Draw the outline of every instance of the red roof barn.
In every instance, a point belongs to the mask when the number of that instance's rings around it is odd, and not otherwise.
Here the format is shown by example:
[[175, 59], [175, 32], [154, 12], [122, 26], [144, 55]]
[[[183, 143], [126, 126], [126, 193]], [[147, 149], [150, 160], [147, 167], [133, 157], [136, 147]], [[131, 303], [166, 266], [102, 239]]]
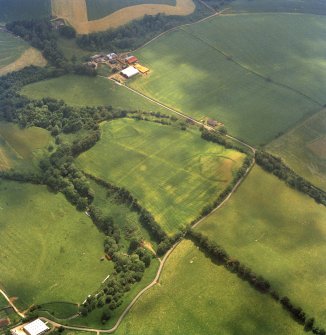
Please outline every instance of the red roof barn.
[[139, 61], [138, 60], [135, 56], [128, 56], [130, 57], [126, 57], [125, 59], [128, 64], [133, 64]]

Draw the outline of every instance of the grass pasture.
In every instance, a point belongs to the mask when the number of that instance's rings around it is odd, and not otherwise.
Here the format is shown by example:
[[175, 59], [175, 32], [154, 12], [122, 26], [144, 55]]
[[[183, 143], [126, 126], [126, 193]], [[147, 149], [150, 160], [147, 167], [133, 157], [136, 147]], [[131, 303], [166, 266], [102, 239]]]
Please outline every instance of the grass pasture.
[[103, 244], [104, 236], [100, 234], [89, 218], [83, 213], [77, 212], [65, 199], [63, 195], [59, 194], [55, 195], [48, 192], [46, 187], [0, 180], [0, 220], [1, 234], [0, 238], [1, 254], [0, 270], [1, 274], [0, 284], [6, 291], [9, 296], [17, 298], [15, 302], [19, 308], [25, 308], [29, 305], [63, 301], [81, 303], [87, 295], [95, 291], [103, 280], [112, 270], [112, 264], [108, 262], [101, 262], [100, 259], [103, 255]]
[[260, 167], [255, 167], [239, 189], [231, 198], [226, 205], [205, 220], [197, 229], [224, 247], [231, 256], [238, 259], [257, 273], [261, 275], [271, 282], [272, 287], [282, 295], [288, 296], [294, 304], [303, 308], [310, 316], [314, 316], [320, 325], [325, 325], [326, 321], [326, 270], [324, 263], [326, 252], [326, 214], [325, 207], [317, 204], [310, 198], [289, 188], [274, 176], [263, 171]]
[[16, 168], [25, 170], [37, 167], [39, 159], [47, 153], [48, 146], [53, 143], [52, 139], [49, 132], [43, 129], [35, 127], [21, 129], [15, 124], [2, 121], [0, 123], [0, 170], [7, 170], [11, 168]]
[[143, 334], [152, 335], [215, 334], [232, 335], [236, 334], [297, 335], [304, 333], [301, 327], [293, 321], [281, 307], [271, 299], [255, 291], [235, 275], [228, 272], [223, 268], [213, 263], [189, 241], [183, 241], [170, 256], [165, 266], [159, 283], [146, 293], [135, 305], [117, 330], [116, 334], [133, 335]]
[[326, 190], [326, 111], [325, 109], [316, 114], [282, 136], [270, 143], [266, 148], [271, 153], [282, 158], [288, 165], [300, 175], [322, 189]]
[[176, 0], [112, 0], [86, 0], [88, 21], [99, 19], [109, 15], [116, 11], [127, 7], [144, 4], [164, 4], [172, 6], [176, 6]]
[[31, 98], [39, 99], [40, 98], [49, 96], [56, 99], [63, 99], [68, 105], [77, 106], [91, 106], [110, 105], [116, 108], [128, 110], [158, 111], [169, 115], [169, 111], [164, 108], [162, 108], [151, 102], [104, 78], [98, 77], [93, 78], [84, 76], [68, 75], [62, 77], [43, 81], [28, 85], [23, 88], [21, 93]]
[[[261, 20], [259, 14], [234, 16], [222, 16], [169, 33], [158, 39], [136, 52], [137, 57], [152, 71], [149, 76], [134, 79], [130, 83], [131, 87], [185, 113], [199, 119], [208, 116], [223, 122], [231, 133], [254, 144], [267, 143], [280, 133], [287, 130], [304, 117], [319, 110], [322, 96], [325, 92], [325, 71], [320, 70], [325, 66], [320, 57], [324, 52], [325, 43], [322, 39], [325, 29], [325, 17], [307, 17], [307, 23], [303, 22], [304, 18], [299, 15], [265, 15]], [[272, 72], [272, 79], [282, 80], [282, 67], [278, 73], [278, 78], [274, 72], [285, 61], [289, 78], [284, 84], [291, 82], [295, 88], [311, 86], [303, 91], [307, 94], [313, 92], [320, 101], [316, 102], [297, 92], [268, 80], [268, 75]], [[294, 24], [296, 28], [303, 24], [306, 30], [312, 29], [313, 35], [306, 32], [303, 37], [294, 34], [295, 28], [285, 29], [281, 23], [288, 19], [287, 28]], [[286, 46], [284, 54], [277, 56], [276, 38], [280, 40], [280, 45]], [[265, 69], [261, 76], [252, 72], [260, 70], [259, 66]], [[273, 57], [279, 58], [279, 63], [274, 64]], [[247, 59], [253, 59], [250, 63], [246, 64]], [[298, 59], [292, 59], [294, 54]], [[250, 33], [245, 34], [247, 28]], [[309, 46], [311, 50], [304, 50]]]
[[120, 186], [126, 187], [140, 202], [144, 207], [148, 209], [167, 232], [174, 233], [179, 227], [189, 223], [196, 218], [207, 202], [212, 202], [231, 180], [234, 173], [241, 165], [244, 155], [234, 150], [227, 150], [223, 147], [202, 140], [197, 129], [193, 130], [181, 131], [178, 127], [164, 126], [149, 122], [124, 119], [102, 124], [102, 138], [94, 147], [79, 156], [77, 162], [81, 169], [89, 173]]

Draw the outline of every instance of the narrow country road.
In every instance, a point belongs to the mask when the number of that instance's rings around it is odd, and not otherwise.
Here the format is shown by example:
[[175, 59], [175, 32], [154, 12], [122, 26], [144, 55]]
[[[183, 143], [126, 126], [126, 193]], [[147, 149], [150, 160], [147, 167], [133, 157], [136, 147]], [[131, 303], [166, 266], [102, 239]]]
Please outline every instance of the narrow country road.
[[20, 317], [24, 318], [26, 316], [21, 312], [20, 312], [16, 306], [12, 303], [10, 299], [4, 291], [0, 289], [0, 292], [8, 302], [9, 304]]

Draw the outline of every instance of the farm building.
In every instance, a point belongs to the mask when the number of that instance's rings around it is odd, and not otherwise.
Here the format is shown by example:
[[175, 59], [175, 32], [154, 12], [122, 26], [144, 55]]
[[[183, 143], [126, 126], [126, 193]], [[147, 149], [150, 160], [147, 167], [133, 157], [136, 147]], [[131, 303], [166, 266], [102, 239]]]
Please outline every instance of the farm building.
[[49, 328], [42, 320], [38, 319], [36, 319], [36, 320], [30, 323], [23, 327], [23, 328], [27, 335], [39, 335], [43, 334], [49, 330]]
[[216, 127], [218, 125], [218, 121], [212, 119], [208, 119], [207, 123], [209, 126]]
[[128, 79], [140, 73], [139, 72], [136, 68], [135, 68], [131, 66], [128, 67], [120, 72], [124, 77]]
[[118, 59], [116, 58], [118, 57], [117, 54], [113, 53], [109, 53], [108, 55], [107, 53], [107, 57], [109, 61], [112, 60]]
[[138, 60], [135, 56], [132, 55], [127, 57], [126, 56], [125, 61], [129, 64], [133, 64], [139, 61]]
[[139, 64], [135, 64], [134, 66], [140, 73], [145, 74], [149, 72], [149, 69]]

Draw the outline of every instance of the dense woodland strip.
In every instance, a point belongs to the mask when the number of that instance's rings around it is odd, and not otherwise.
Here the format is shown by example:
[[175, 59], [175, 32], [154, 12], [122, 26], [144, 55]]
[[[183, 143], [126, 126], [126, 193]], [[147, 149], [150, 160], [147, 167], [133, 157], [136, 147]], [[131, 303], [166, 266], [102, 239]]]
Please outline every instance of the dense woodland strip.
[[297, 174], [284, 163], [281, 159], [263, 151], [256, 151], [256, 160], [257, 164], [261, 166], [264, 170], [273, 174], [282, 180], [286, 182], [287, 185], [311, 197], [318, 203], [322, 204], [326, 207], [326, 192], [316, 187], [306, 180]]
[[238, 277], [247, 282], [255, 289], [261, 293], [270, 295], [275, 300], [279, 302], [289, 313], [294, 320], [303, 326], [305, 331], [312, 331], [313, 334], [321, 335], [325, 335], [326, 331], [322, 328], [315, 326], [315, 318], [308, 316], [301, 307], [295, 306], [293, 304], [287, 296], [282, 297], [274, 290], [273, 290], [269, 281], [263, 277], [257, 274], [238, 260], [230, 256], [225, 249], [217, 244], [213, 241], [209, 240], [207, 236], [205, 236], [199, 232], [189, 228], [185, 236], [190, 239], [198, 246], [215, 262], [220, 265], [222, 265], [229, 271], [237, 275]]

